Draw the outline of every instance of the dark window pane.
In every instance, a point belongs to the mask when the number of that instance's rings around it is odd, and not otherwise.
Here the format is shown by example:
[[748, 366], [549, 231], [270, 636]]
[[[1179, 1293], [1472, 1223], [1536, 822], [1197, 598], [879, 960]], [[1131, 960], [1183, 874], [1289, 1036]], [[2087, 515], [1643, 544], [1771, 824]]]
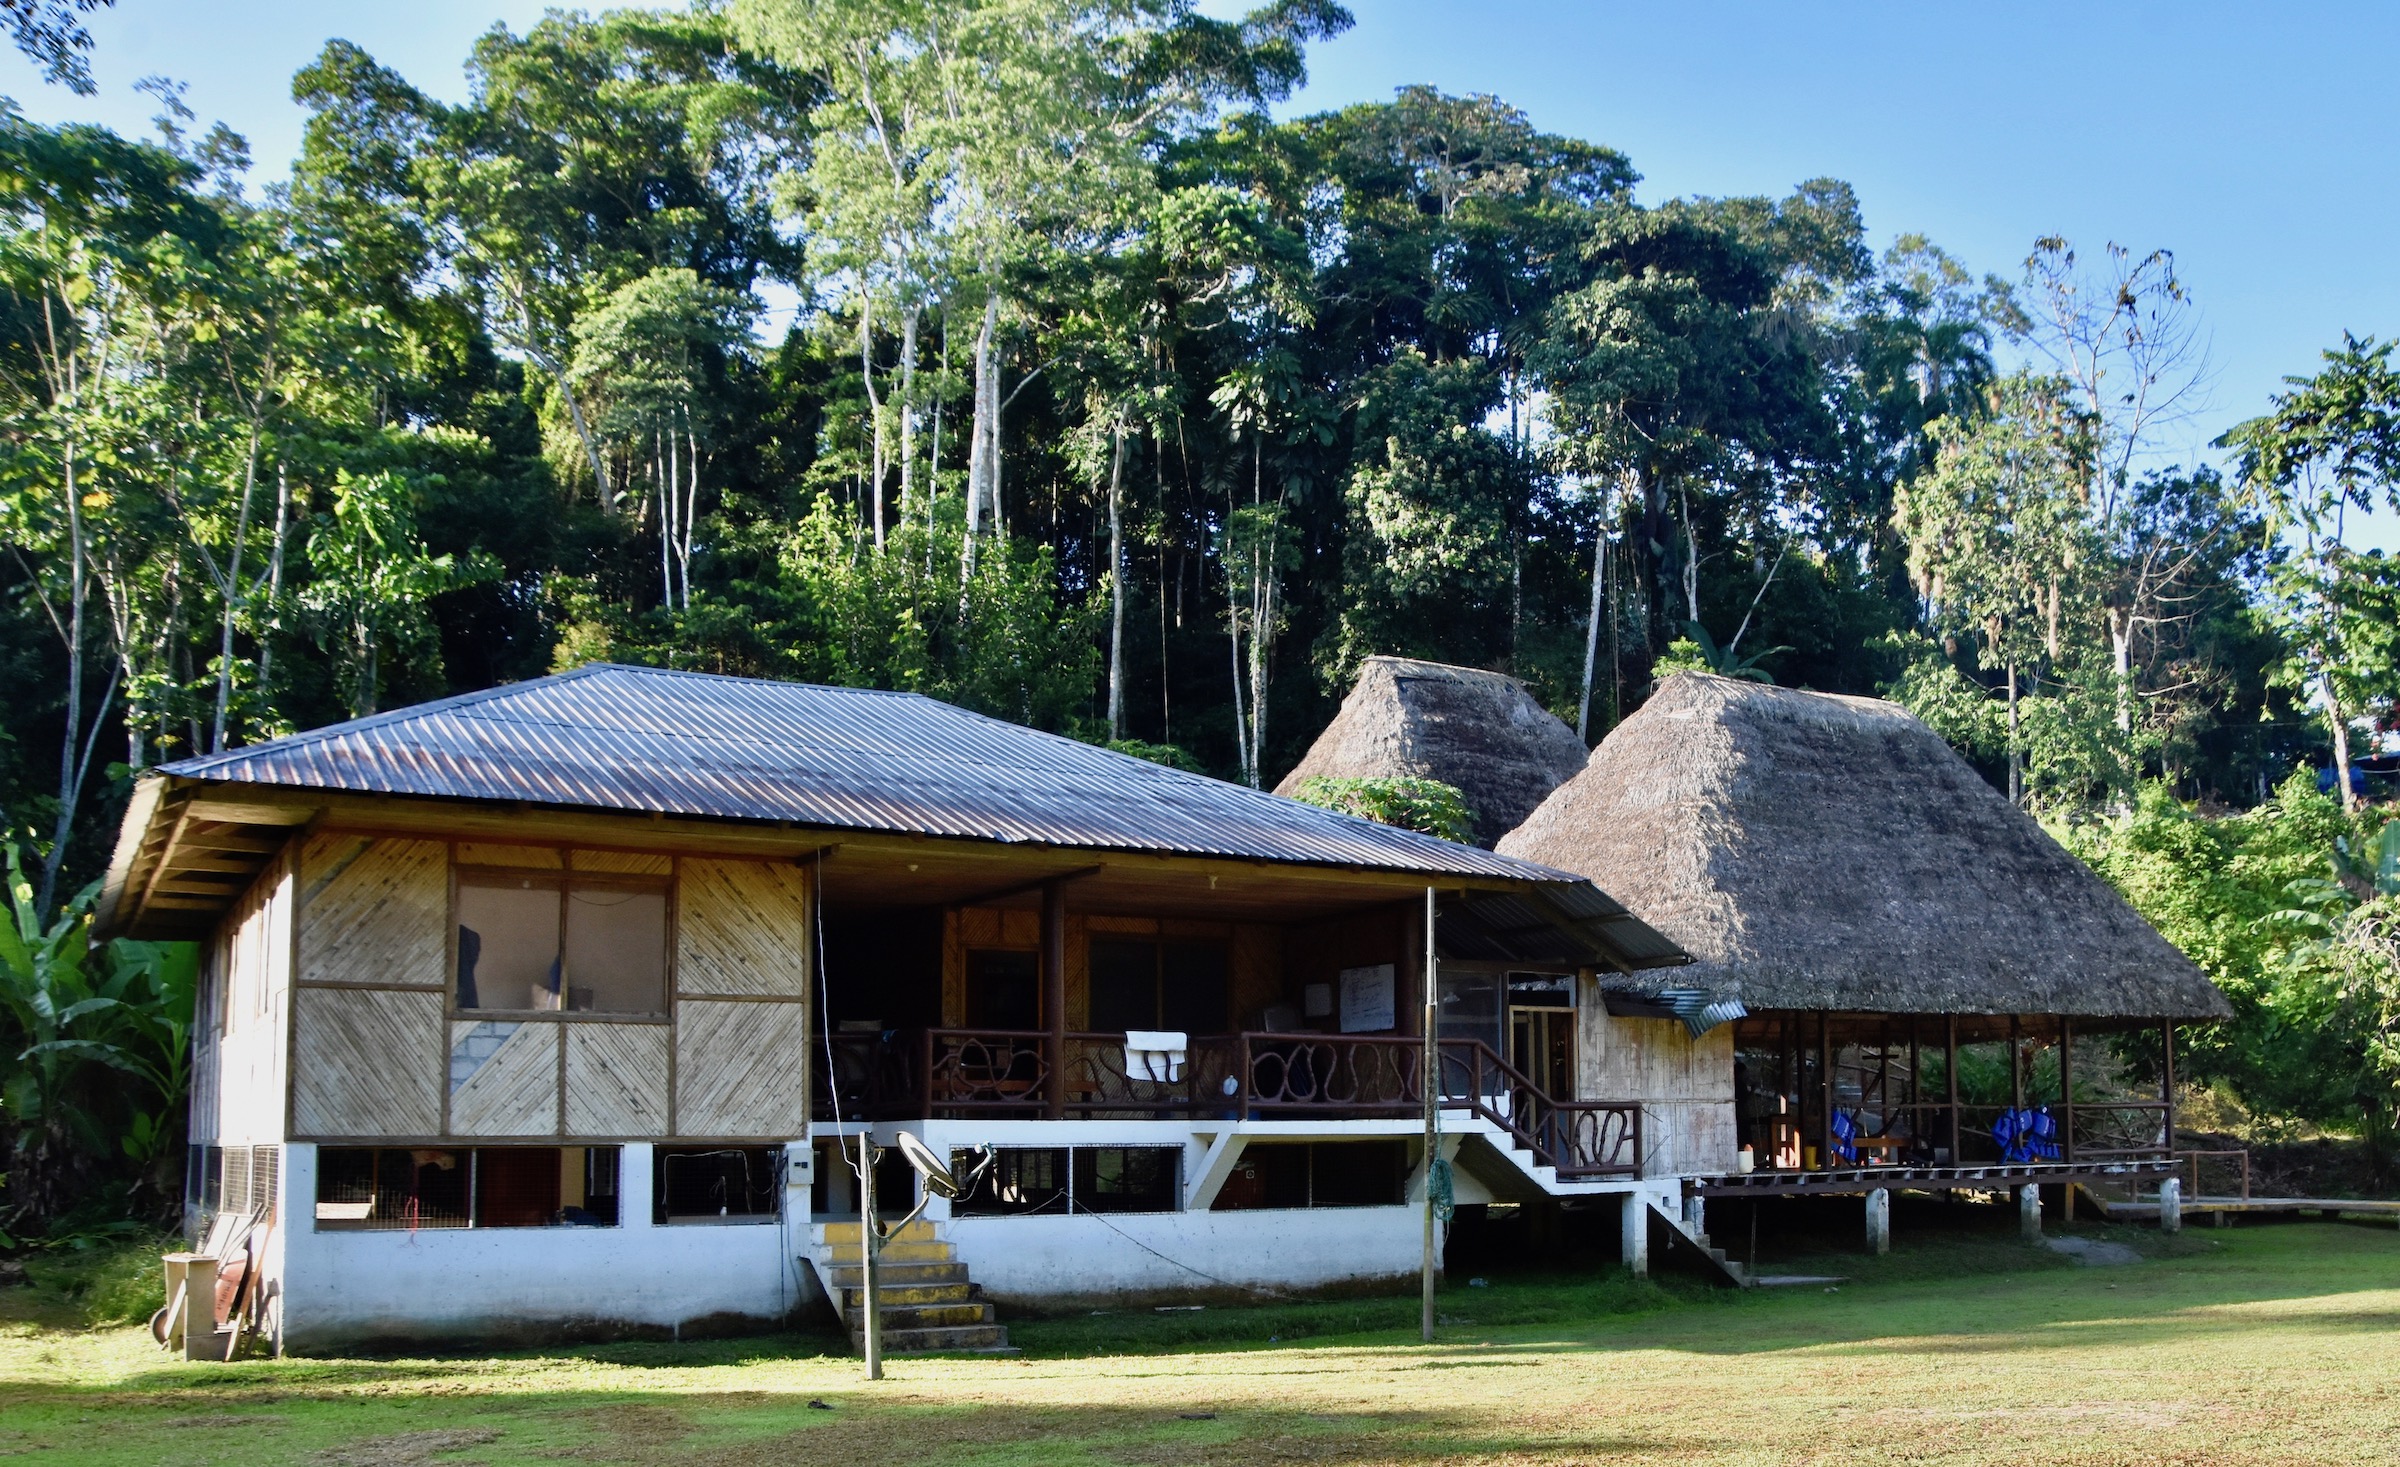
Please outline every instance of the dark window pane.
[[665, 1010], [667, 898], [664, 888], [577, 885], [571, 885], [567, 892], [565, 954], [566, 1009], [607, 1013], [654, 1014]]
[[1300, 1143], [1254, 1143], [1246, 1146], [1213, 1206], [1215, 1210], [1229, 1210], [1302, 1208], [1308, 1205], [1308, 1145]]
[[770, 1219], [778, 1215], [782, 1147], [729, 1147], [683, 1148], [659, 1147], [654, 1160], [654, 1222], [663, 1223], [676, 1219], [729, 1218]]
[[461, 881], [458, 892], [458, 1005], [464, 1009], [511, 1010], [559, 1008], [561, 894], [553, 878], [477, 878]]
[[475, 1153], [475, 1226], [481, 1228], [539, 1227], [557, 1223], [560, 1206], [561, 1153], [556, 1147], [479, 1148]]
[[[972, 1190], [955, 1200], [952, 1207], [953, 1216], [993, 1216], [1067, 1212], [1068, 1152], [1063, 1148], [997, 1148], [994, 1163]], [[952, 1167], [959, 1172], [972, 1167], [977, 1159], [973, 1153], [962, 1151], [953, 1153]]]
[[1520, 1007], [1570, 1009], [1575, 1006], [1575, 977], [1571, 974], [1512, 972], [1507, 976], [1510, 1005]]
[[967, 1023], [970, 1028], [1027, 1031], [1041, 1029], [1038, 960], [1033, 952], [974, 949], [967, 954]]
[[1162, 948], [1162, 1028], [1194, 1035], [1226, 1033], [1229, 989], [1227, 947], [1216, 943], [1169, 943]]
[[1090, 946], [1090, 983], [1089, 1028], [1097, 1033], [1161, 1029], [1158, 986], [1159, 945], [1144, 940], [1094, 939]]
[[1317, 1207], [1373, 1206], [1396, 1205], [1404, 1202], [1407, 1165], [1407, 1144], [1399, 1141], [1369, 1141], [1361, 1142], [1315, 1143], [1311, 1146], [1312, 1178], [1310, 1205]]
[[1075, 1149], [1073, 1198], [1075, 1210], [1082, 1212], [1166, 1212], [1180, 1210], [1180, 1147], [1088, 1147]]

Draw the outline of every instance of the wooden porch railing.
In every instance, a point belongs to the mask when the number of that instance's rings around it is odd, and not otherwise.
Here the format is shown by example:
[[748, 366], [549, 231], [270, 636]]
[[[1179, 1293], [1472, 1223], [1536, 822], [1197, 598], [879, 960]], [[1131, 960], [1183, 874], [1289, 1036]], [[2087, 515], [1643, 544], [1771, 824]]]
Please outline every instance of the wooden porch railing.
[[[1422, 1043], [1409, 1037], [1247, 1032], [1192, 1039], [1179, 1075], [1154, 1075], [1128, 1061], [1122, 1034], [1072, 1033], [1064, 1040], [1064, 1114], [1077, 1119], [1262, 1118], [1398, 1118], [1418, 1115], [1422, 1106]], [[928, 1030], [830, 1036], [830, 1063], [817, 1063], [817, 1119], [872, 1120], [975, 1117], [1037, 1119], [1048, 1115], [1048, 1036], [1038, 1031]], [[1643, 1127], [1638, 1103], [1556, 1100], [1480, 1041], [1452, 1039], [1439, 1044], [1439, 1083], [1444, 1109], [1464, 1109], [1495, 1124], [1567, 1180], [1639, 1175]]]

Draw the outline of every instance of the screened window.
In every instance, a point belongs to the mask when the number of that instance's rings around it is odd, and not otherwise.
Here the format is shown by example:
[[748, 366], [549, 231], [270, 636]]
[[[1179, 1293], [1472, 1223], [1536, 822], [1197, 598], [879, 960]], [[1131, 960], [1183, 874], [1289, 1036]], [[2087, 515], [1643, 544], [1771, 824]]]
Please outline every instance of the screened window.
[[729, 1147], [659, 1147], [654, 1156], [653, 1221], [660, 1224], [701, 1221], [724, 1222], [767, 1222], [780, 1216], [783, 1147], [777, 1146]]
[[[1047, 1148], [996, 1148], [994, 1162], [971, 1191], [952, 1202], [953, 1216], [1001, 1216], [1042, 1214], [1168, 1212], [1181, 1210], [1182, 1150], [1177, 1147], [1055, 1147]], [[978, 1164], [978, 1153], [960, 1150], [951, 1157], [954, 1171], [963, 1174]]]
[[1074, 1151], [1071, 1203], [1077, 1212], [1168, 1212], [1180, 1209], [1182, 1149], [1174, 1147], [1087, 1147]]
[[598, 879], [539, 873], [462, 871], [457, 893], [457, 1002], [462, 1010], [663, 1014], [667, 964], [667, 891], [664, 882], [620, 878]]
[[1196, 1034], [1220, 1033], [1226, 1026], [1229, 985], [1227, 951], [1224, 944], [1096, 937], [1090, 945], [1090, 1029], [1107, 1034], [1132, 1030], [1164, 1030]]
[[1398, 1141], [1360, 1141], [1356, 1142], [1270, 1143], [1248, 1145], [1213, 1205], [1214, 1210], [1317, 1208], [1399, 1205], [1405, 1201], [1409, 1159], [1406, 1143]]
[[397, 1230], [617, 1225], [619, 1147], [349, 1148], [324, 1147], [318, 1150], [315, 1222], [321, 1230]]
[[980, 949], [967, 953], [967, 1021], [970, 1028], [1009, 1031], [1031, 1031], [1043, 1028], [1040, 1010], [1038, 958], [1035, 953], [1025, 951]]

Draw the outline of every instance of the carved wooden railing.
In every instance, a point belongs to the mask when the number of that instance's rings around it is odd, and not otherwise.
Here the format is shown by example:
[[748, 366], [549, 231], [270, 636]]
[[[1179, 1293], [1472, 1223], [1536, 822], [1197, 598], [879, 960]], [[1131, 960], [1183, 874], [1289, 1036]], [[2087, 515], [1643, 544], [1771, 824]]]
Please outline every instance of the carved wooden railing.
[[[1061, 1115], [1077, 1118], [1413, 1118], [1423, 1105], [1423, 1042], [1407, 1037], [1248, 1032], [1192, 1039], [1179, 1072], [1170, 1077], [1129, 1062], [1122, 1034], [1073, 1033], [1061, 1040]], [[830, 1058], [818, 1054], [817, 1119], [843, 1120], [977, 1117], [1042, 1118], [1050, 1112], [1051, 1037], [1039, 1031], [931, 1029], [911, 1032], [831, 1035]], [[1480, 1041], [1450, 1039], [1439, 1043], [1438, 1082], [1442, 1105], [1492, 1121], [1566, 1180], [1639, 1175], [1642, 1146], [1639, 1104], [1554, 1099]]]

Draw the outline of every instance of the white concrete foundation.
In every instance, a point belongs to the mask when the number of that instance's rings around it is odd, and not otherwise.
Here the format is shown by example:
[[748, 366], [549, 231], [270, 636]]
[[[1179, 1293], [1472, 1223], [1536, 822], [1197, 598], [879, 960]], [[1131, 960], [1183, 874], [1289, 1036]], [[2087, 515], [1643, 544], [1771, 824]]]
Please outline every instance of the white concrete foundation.
[[805, 1232], [806, 1192], [786, 1192], [803, 1215], [781, 1221], [655, 1226], [650, 1221], [651, 1147], [628, 1143], [620, 1154], [622, 1214], [619, 1226], [397, 1231], [319, 1230], [313, 1220], [316, 1147], [286, 1146], [278, 1303], [287, 1347], [304, 1352], [377, 1339], [534, 1338], [765, 1325], [788, 1316], [815, 1288], [799, 1259]]
[[1865, 1195], [1865, 1221], [1866, 1245], [1869, 1252], [1877, 1257], [1887, 1255], [1890, 1250], [1890, 1195], [1887, 1189], [1877, 1187]]
[[2027, 1183], [2019, 1187], [2017, 1191], [2021, 1237], [2028, 1242], [2039, 1241], [2043, 1234], [2039, 1184]]
[[1650, 1199], [1640, 1192], [1628, 1192], [1621, 1200], [1621, 1258], [1626, 1269], [1636, 1278], [1646, 1277], [1648, 1273]]
[[2161, 1182], [2159, 1196], [2159, 1225], [2162, 1232], [2172, 1233], [2179, 1232], [2182, 1227], [2182, 1200], [2180, 1178], [2167, 1178]]

